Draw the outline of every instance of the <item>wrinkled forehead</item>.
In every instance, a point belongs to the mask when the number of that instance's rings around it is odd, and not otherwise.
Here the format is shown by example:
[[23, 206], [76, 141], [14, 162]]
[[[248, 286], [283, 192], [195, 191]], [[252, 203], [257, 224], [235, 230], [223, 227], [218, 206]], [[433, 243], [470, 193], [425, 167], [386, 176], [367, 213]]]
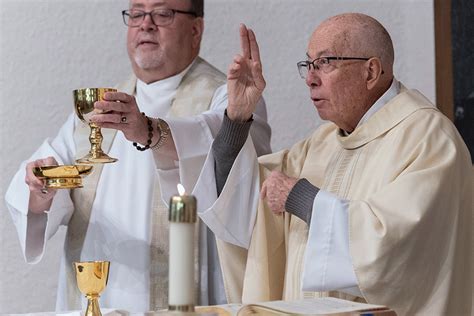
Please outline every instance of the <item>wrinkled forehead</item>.
[[350, 52], [352, 46], [349, 32], [337, 25], [331, 24], [323, 24], [314, 30], [310, 38], [307, 51], [308, 57], [315, 58], [323, 56], [342, 56], [342, 55]]

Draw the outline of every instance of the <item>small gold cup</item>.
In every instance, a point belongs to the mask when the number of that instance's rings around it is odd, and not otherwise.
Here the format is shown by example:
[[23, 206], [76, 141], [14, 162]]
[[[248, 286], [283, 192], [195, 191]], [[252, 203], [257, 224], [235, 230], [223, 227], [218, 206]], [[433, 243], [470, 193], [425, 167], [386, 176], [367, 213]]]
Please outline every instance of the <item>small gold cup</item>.
[[118, 90], [111, 88], [85, 88], [81, 89], [73, 90], [74, 106], [76, 113], [80, 120], [90, 125], [91, 131], [89, 138], [91, 144], [91, 148], [88, 154], [81, 158], [75, 161], [80, 164], [101, 163], [111, 163], [117, 161], [117, 159], [111, 157], [104, 153], [101, 147], [103, 138], [101, 131], [101, 128], [94, 123], [90, 122], [90, 116], [97, 112], [94, 107], [94, 102], [103, 100], [103, 97], [106, 92], [115, 92]]
[[99, 306], [98, 300], [100, 296], [99, 294], [104, 290], [107, 284], [109, 271], [110, 261], [91, 261], [89, 262], [74, 262], [74, 267], [76, 275], [77, 283], [79, 290], [85, 295], [88, 300], [87, 307], [84, 316], [102, 316]]

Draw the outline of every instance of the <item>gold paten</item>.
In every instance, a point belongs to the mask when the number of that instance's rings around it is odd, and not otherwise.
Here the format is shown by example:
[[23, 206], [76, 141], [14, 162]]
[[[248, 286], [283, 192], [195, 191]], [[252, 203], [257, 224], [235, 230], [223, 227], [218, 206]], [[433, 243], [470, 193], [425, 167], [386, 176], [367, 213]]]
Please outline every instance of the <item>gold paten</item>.
[[101, 128], [94, 123], [90, 122], [90, 117], [94, 114], [100, 112], [94, 108], [94, 102], [103, 100], [104, 94], [107, 92], [115, 92], [118, 90], [111, 88], [85, 88], [81, 89], [73, 90], [74, 106], [76, 113], [80, 120], [90, 125], [91, 130], [89, 138], [91, 144], [91, 148], [88, 154], [81, 158], [75, 161], [80, 164], [97, 163], [111, 163], [117, 161], [117, 159], [111, 157], [104, 153], [101, 147], [103, 138], [101, 131]]
[[86, 176], [92, 172], [93, 167], [89, 165], [64, 165], [60, 166], [47, 166], [37, 167], [33, 168], [33, 172], [35, 176], [41, 179], [45, 179], [45, 186], [49, 188], [64, 189], [78, 188], [82, 188], [82, 177]]
[[76, 275], [77, 284], [80, 291], [85, 295], [88, 300], [87, 307], [84, 316], [100, 316], [102, 315], [100, 310], [98, 301], [100, 294], [105, 288], [107, 284], [109, 271], [110, 261], [91, 261], [89, 262], [75, 262], [73, 263]]

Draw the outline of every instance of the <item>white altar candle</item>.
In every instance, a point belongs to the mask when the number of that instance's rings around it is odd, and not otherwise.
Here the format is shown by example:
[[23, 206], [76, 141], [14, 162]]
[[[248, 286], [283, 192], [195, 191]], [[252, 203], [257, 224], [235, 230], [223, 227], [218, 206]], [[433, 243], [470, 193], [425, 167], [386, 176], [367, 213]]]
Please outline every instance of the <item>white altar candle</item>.
[[197, 216], [196, 209], [196, 200], [194, 196], [190, 195], [185, 195], [183, 186], [178, 185], [179, 196], [171, 196], [169, 210], [169, 220], [170, 224], [169, 229], [169, 294], [169, 310], [186, 311], [194, 311], [195, 297], [194, 288], [195, 290], [194, 277], [194, 233]]

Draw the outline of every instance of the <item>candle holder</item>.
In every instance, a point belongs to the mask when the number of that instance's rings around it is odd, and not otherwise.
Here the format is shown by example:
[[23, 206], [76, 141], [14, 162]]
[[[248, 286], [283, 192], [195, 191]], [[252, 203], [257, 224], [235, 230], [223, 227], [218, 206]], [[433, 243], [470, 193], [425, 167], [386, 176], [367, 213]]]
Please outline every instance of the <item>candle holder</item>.
[[169, 213], [169, 220], [170, 224], [169, 231], [169, 280], [168, 311], [194, 312], [195, 299], [194, 288], [194, 236], [195, 224], [197, 219], [196, 198], [191, 195], [186, 195], [182, 189], [179, 196], [172, 196], [170, 200]]

